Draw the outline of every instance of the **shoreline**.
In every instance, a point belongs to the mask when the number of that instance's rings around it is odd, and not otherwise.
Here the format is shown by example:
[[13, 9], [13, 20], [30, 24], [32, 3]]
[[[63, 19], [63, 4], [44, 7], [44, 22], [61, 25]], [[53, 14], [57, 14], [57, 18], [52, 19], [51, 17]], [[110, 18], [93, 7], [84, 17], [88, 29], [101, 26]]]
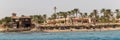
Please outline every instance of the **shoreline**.
[[0, 28], [0, 32], [95, 32], [108, 31], [115, 31], [120, 30], [120, 27], [116, 27], [114, 28], [108, 27], [110, 28], [101, 28], [89, 29], [66, 29], [62, 30], [58, 29], [48, 30], [42, 30], [35, 28], [34, 28], [30, 30], [22, 31], [23, 30], [18, 30], [10, 29], [8, 30], [4, 28]]
[[[42, 31], [38, 30], [34, 29], [36, 30], [24, 31], [10, 31], [11, 32], [98, 32], [111, 31], [119, 31], [120, 29], [120, 27], [116, 27], [118, 28], [108, 28], [96, 29], [75, 29], [63, 30], [44, 30]], [[1, 32], [9, 32], [9, 31], [1, 30], [0, 31]]]
[[35, 31], [26, 31], [29, 32], [95, 32], [108, 31], [115, 31], [120, 30], [120, 27], [115, 27], [117, 28], [108, 28], [96, 29], [73, 29], [61, 30], [55, 30], [57, 29], [53, 30], [49, 30], [37, 31], [33, 30]]

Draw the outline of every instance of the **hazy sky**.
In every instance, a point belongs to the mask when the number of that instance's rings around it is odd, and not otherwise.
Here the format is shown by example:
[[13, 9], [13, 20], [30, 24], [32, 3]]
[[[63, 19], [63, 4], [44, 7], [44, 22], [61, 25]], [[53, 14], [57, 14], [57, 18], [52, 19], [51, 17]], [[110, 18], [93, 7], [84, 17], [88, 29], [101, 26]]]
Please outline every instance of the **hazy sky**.
[[53, 7], [56, 6], [57, 7], [57, 11], [67, 11], [75, 8], [79, 8], [81, 10], [79, 11], [86, 12], [90, 12], [94, 9], [111, 8], [109, 9], [120, 9], [120, 0], [0, 0], [0, 18], [2, 18], [6, 16], [11, 16], [11, 13], [14, 12], [18, 14], [19, 16], [23, 14], [26, 15], [31, 15], [40, 14], [44, 14], [51, 15], [54, 11], [53, 12]]

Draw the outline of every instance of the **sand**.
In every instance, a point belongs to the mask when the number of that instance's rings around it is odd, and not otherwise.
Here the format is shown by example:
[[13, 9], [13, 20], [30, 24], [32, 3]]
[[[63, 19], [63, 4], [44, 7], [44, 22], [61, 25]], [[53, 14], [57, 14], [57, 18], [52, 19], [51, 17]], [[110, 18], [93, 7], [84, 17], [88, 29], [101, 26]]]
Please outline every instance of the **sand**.
[[120, 30], [120, 27], [115, 27], [117, 28], [107, 28], [95, 29], [73, 29], [61, 30], [53, 29], [55, 30], [43, 30], [43, 32], [85, 32], [98, 31], [111, 31], [116, 30]]

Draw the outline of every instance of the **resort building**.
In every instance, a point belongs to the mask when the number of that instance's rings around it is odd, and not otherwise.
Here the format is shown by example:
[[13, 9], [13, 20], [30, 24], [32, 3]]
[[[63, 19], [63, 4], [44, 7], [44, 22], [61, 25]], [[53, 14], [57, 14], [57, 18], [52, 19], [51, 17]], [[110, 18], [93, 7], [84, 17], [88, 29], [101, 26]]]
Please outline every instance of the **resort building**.
[[19, 28], [19, 17], [15, 15], [17, 14], [13, 13], [11, 17], [11, 26], [13, 26], [15, 28]]
[[16, 14], [14, 12], [11, 17], [11, 23], [13, 24], [11, 24], [14, 28], [27, 27], [31, 27], [31, 23], [32, 25], [31, 21], [31, 17], [22, 15], [21, 17], [16, 16]]
[[47, 20], [48, 25], [49, 24], [62, 23], [93, 23], [94, 22], [92, 18], [59, 18], [59, 19]]
[[22, 15], [19, 19], [21, 23], [21, 26], [24, 27], [30, 27], [32, 23], [31, 21], [31, 17]]
[[117, 21], [115, 22], [120, 22], [120, 18], [119, 18], [115, 20]]

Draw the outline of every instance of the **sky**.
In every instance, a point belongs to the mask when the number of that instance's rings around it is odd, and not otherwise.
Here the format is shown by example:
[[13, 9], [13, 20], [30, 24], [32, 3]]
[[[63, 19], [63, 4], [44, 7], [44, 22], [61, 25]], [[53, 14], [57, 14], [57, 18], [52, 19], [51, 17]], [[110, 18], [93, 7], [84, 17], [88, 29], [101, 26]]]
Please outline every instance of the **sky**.
[[120, 9], [120, 5], [118, 4], [120, 4], [120, 0], [0, 0], [0, 19], [5, 17], [6, 16], [11, 16], [12, 13], [17, 13], [18, 16], [23, 15], [28, 15], [26, 16], [31, 15], [37, 15], [42, 14], [40, 15], [45, 14], [47, 14], [49, 16], [53, 13], [54, 13], [53, 7], [54, 9], [55, 5], [57, 8], [57, 12], [62, 11], [67, 11], [71, 10], [75, 8], [80, 8], [78, 9], [82, 12], [89, 12], [87, 13], [92, 12], [93, 9], [98, 9], [99, 10], [103, 8], [115, 10], [113, 9]]

